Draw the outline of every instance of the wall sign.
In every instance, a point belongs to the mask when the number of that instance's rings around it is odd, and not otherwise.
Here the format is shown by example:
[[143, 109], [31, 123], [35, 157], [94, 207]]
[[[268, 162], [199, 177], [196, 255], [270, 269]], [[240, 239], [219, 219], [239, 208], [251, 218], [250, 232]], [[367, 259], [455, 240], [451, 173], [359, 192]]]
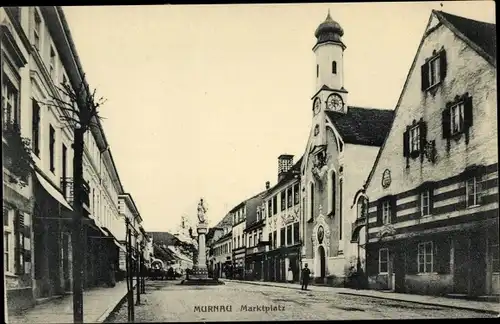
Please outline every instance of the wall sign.
[[388, 188], [390, 186], [391, 182], [391, 173], [389, 169], [387, 169], [383, 172], [382, 179], [382, 184], [383, 188]]

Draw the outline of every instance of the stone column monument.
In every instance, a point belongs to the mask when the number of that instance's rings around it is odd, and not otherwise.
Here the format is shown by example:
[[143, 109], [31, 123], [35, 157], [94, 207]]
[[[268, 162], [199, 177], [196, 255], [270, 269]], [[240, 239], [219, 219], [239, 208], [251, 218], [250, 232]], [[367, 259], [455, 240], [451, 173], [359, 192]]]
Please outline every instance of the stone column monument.
[[193, 272], [191, 276], [194, 279], [208, 279], [208, 272], [206, 264], [206, 246], [205, 237], [208, 231], [208, 223], [205, 217], [205, 214], [207, 210], [204, 204], [203, 199], [200, 199], [198, 206], [198, 219], [199, 221], [197, 226], [198, 240], [198, 247], [196, 262], [193, 267]]

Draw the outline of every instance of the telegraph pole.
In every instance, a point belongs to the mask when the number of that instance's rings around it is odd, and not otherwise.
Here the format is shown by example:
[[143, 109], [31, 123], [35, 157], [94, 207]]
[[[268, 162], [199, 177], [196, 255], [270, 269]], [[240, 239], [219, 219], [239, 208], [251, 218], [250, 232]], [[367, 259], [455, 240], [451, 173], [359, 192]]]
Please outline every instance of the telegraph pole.
[[140, 235], [136, 234], [136, 250], [138, 253], [137, 252], [136, 269], [136, 278], [137, 298], [136, 305], [140, 305], [140, 291], [141, 287], [140, 278], [140, 265], [141, 255], [139, 249], [139, 244], [138, 240], [139, 236]]
[[129, 317], [129, 322], [134, 322], [135, 320], [134, 308], [133, 295], [133, 286], [132, 265], [132, 250], [131, 239], [132, 237], [131, 230], [128, 225], [129, 225], [129, 221], [127, 219], [127, 224], [128, 242], [127, 247], [128, 253], [127, 257], [129, 266], [127, 270], [129, 284], [130, 290], [128, 291], [128, 295]]

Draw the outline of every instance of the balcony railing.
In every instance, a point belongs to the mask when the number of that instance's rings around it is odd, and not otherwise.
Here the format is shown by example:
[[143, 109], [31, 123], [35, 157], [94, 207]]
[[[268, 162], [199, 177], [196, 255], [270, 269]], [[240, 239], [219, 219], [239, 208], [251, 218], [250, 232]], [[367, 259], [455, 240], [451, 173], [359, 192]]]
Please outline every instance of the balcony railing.
[[[67, 177], [65, 178], [61, 178], [61, 189], [66, 200], [71, 204], [73, 204], [74, 200], [73, 183], [73, 178]], [[90, 187], [88, 183], [84, 180], [82, 182], [82, 189], [81, 193], [80, 202], [88, 207], [90, 207], [89, 195], [90, 195]]]

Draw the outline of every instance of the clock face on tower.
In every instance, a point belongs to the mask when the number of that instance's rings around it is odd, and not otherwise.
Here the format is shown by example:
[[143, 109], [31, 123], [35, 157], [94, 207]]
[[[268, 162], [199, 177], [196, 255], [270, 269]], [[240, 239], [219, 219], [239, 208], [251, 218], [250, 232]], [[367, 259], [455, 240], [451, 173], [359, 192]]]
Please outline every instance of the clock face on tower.
[[343, 109], [343, 106], [344, 104], [341, 96], [337, 94], [333, 94], [329, 96], [327, 100], [327, 107], [332, 110], [336, 110], [339, 111]]
[[321, 103], [319, 98], [317, 98], [314, 102], [313, 110], [314, 114], [315, 115], [319, 113], [321, 108], [321, 106], [320, 108]]

